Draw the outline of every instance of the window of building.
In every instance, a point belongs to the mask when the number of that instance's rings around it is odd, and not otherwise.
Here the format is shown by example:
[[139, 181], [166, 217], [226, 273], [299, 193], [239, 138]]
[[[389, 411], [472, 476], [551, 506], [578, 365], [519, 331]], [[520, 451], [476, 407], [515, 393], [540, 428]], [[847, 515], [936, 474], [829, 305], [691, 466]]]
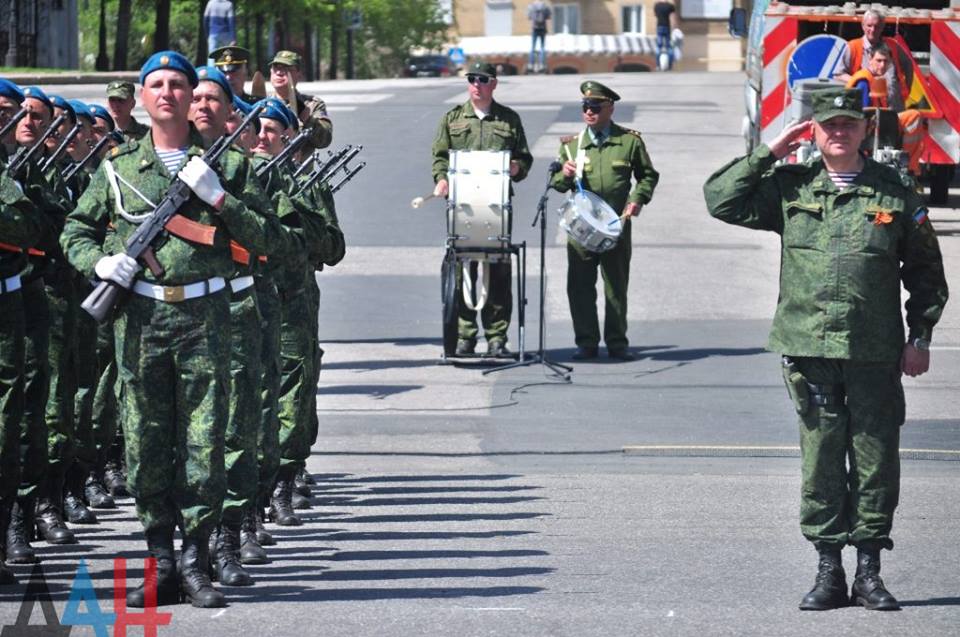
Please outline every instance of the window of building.
[[486, 0], [485, 5], [485, 34], [488, 36], [507, 36], [512, 35], [513, 5], [512, 0]]
[[578, 3], [552, 3], [554, 33], [580, 34], [580, 8]]
[[621, 7], [622, 33], [634, 33], [641, 34], [646, 32], [644, 9], [643, 4], [636, 4], [632, 5], [626, 5]]

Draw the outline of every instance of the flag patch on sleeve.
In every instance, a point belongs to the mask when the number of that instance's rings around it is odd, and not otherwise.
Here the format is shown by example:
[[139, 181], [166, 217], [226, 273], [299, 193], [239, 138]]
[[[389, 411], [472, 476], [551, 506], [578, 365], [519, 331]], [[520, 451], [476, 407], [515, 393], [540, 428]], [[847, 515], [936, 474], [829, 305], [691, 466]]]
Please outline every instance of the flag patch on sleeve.
[[921, 207], [914, 214], [913, 218], [917, 225], [922, 225], [927, 219], [928, 215], [928, 211], [926, 207]]

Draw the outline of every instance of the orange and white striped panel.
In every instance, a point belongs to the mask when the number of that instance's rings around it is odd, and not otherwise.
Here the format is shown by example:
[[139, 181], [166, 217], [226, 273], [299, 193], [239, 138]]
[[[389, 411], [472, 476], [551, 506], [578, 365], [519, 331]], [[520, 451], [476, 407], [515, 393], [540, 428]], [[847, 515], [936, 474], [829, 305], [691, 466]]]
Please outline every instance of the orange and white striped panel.
[[783, 117], [790, 101], [790, 92], [787, 86], [786, 66], [790, 55], [795, 48], [798, 30], [796, 18], [766, 15], [764, 24], [762, 90], [760, 117], [761, 141], [765, 143], [771, 141], [782, 130], [784, 123]]
[[941, 164], [960, 164], [960, 22], [952, 21], [936, 21], [931, 24], [930, 76], [928, 82], [931, 93], [943, 114], [942, 118], [929, 120], [929, 135], [926, 146], [925, 158], [927, 162]]

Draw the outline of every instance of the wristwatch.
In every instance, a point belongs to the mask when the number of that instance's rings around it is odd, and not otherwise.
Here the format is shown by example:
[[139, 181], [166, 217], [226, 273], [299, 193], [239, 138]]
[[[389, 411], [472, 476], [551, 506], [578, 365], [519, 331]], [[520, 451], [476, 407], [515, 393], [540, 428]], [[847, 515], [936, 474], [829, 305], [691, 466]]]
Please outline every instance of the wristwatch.
[[912, 339], [909, 342], [914, 348], [920, 351], [929, 351], [930, 345], [930, 341], [919, 337]]

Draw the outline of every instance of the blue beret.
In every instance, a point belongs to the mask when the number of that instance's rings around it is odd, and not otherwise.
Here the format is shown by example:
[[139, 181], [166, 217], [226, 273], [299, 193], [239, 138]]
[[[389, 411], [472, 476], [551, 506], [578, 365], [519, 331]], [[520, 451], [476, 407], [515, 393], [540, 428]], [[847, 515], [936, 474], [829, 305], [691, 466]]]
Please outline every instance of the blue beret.
[[233, 92], [228, 80], [224, 74], [214, 66], [201, 66], [196, 68], [198, 81], [209, 81], [214, 82], [222, 88], [226, 94], [229, 101], [233, 101]]
[[77, 115], [75, 110], [71, 104], [64, 98], [58, 95], [51, 95], [49, 96], [54, 107], [64, 110], [70, 119], [76, 124], [77, 119]]
[[88, 105], [77, 99], [70, 99], [72, 100], [67, 100], [72, 107], [77, 116], [87, 119], [91, 124], [94, 123], [94, 115], [89, 110]]
[[24, 98], [31, 98], [36, 99], [42, 102], [50, 109], [51, 113], [53, 112], [53, 104], [47, 95], [37, 86], [24, 87], [23, 92]]
[[[233, 96], [232, 102], [235, 109], [245, 118], [250, 114], [254, 107], [254, 106], [248, 103], [236, 96]], [[260, 123], [259, 118], [255, 118], [251, 124], [259, 134], [260, 128]]]
[[20, 104], [24, 100], [24, 96], [23, 92], [18, 85], [11, 81], [0, 77], [0, 96], [6, 97], [12, 99]]
[[139, 79], [139, 83], [143, 85], [146, 77], [154, 71], [167, 69], [181, 72], [186, 76], [191, 86], [195, 88], [198, 83], [198, 79], [196, 71], [193, 66], [187, 58], [181, 54], [171, 50], [154, 53], [146, 62], [141, 69]]
[[115, 126], [114, 120], [105, 107], [97, 104], [88, 104], [88, 112], [96, 118], [100, 118], [106, 121], [110, 131], [114, 130]]
[[273, 119], [280, 122], [285, 127], [291, 127], [290, 115], [290, 111], [280, 99], [273, 97], [262, 100], [264, 108], [260, 115], [261, 118], [266, 118]]

